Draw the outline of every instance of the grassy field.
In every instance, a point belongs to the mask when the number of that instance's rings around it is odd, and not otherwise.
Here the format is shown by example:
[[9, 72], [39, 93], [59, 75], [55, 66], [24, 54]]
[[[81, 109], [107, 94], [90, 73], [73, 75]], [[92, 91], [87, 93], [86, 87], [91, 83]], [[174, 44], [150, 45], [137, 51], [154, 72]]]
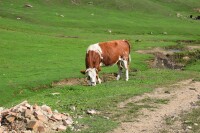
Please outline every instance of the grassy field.
[[[53, 108], [63, 112], [70, 112], [70, 105], [71, 106], [76, 106], [76, 112], [71, 112], [73, 114], [85, 115], [83, 119], [77, 120], [81, 123], [88, 125], [89, 128], [82, 132], [105, 132], [114, 128], [118, 124], [112, 119], [104, 119], [104, 114], [115, 109], [118, 102], [130, 97], [151, 91], [156, 87], [173, 83], [188, 78], [199, 78], [200, 66], [199, 61], [186, 67], [186, 71], [162, 70], [149, 68], [146, 61], [154, 57], [151, 55], [140, 55], [134, 51], [141, 49], [149, 49], [155, 47], [163, 47], [177, 44], [177, 40], [200, 40], [200, 21], [193, 20], [188, 17], [190, 14], [197, 15], [193, 9], [197, 7], [200, 3], [195, 0], [168, 0], [164, 2], [160, 0], [144, 0], [140, 2], [136, 0], [118, 1], [93, 0], [93, 5], [88, 5], [88, 0], [80, 0], [79, 5], [74, 5], [69, 1], [56, 0], [46, 1], [42, 1], [38, 0], [34, 1], [29, 0], [25, 1], [0, 0], [0, 106], [9, 107], [24, 100], [39, 104], [47, 104]], [[79, 71], [85, 68], [84, 62], [85, 54], [88, 45], [98, 42], [106, 41], [115, 39], [128, 39], [131, 43], [131, 57], [132, 55], [131, 69], [136, 69], [138, 72], [130, 72], [130, 82], [125, 82], [124, 80], [107, 82], [95, 87], [79, 86], [51, 87], [51, 83], [65, 78], [84, 78]], [[90, 117], [83, 112], [90, 108], [99, 110], [104, 113], [99, 116]], [[103, 68], [102, 73], [109, 73], [117, 71], [117, 67], [113, 66], [108, 68]], [[25, 3], [31, 4], [33, 8], [24, 8]], [[54, 96], [50, 94], [58, 91], [60, 95]], [[181, 17], [177, 17], [177, 13], [181, 14]], [[113, 33], [108, 33], [109, 29]]]

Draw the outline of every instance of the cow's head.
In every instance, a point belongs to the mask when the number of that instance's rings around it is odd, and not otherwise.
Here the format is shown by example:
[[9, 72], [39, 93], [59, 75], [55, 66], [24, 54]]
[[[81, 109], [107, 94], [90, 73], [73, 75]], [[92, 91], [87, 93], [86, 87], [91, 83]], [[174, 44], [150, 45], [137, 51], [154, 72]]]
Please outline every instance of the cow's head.
[[95, 68], [89, 68], [84, 71], [81, 71], [81, 73], [86, 75], [87, 76], [87, 80], [88, 84], [92, 86], [96, 86], [97, 80], [97, 69]]

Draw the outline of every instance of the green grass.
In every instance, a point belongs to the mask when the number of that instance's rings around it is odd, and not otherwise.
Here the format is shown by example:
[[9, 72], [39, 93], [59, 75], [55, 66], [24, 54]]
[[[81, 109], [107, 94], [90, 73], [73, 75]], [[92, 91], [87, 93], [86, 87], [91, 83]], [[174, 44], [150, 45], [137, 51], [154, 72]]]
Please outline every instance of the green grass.
[[[73, 105], [77, 107], [77, 112], [71, 112], [72, 115], [81, 114], [88, 108], [93, 108], [102, 111], [103, 115], [92, 117], [92, 119], [86, 115], [80, 121], [90, 127], [84, 132], [105, 132], [115, 127], [118, 124], [111, 119], [104, 119], [104, 113], [108, 110], [110, 111], [117, 110], [116, 104], [130, 97], [152, 91], [156, 87], [173, 83], [183, 79], [199, 77], [199, 61], [189, 65], [184, 72], [168, 70], [150, 69], [146, 63], [146, 61], [154, 57], [151, 55], [142, 55], [135, 52], [136, 50], [145, 49], [150, 49], [154, 47], [165, 47], [177, 44], [177, 40], [200, 40], [199, 36], [200, 32], [199, 21], [190, 20], [189, 18], [177, 18], [175, 13], [179, 12], [185, 16], [192, 14], [197, 14], [192, 10], [200, 3], [194, 0], [186, 1], [187, 0], [165, 1], [145, 0], [141, 1], [133, 0], [128, 0], [125, 2], [121, 0], [114, 1], [94, 0], [92, 5], [88, 5], [88, 0], [82, 0], [79, 5], [72, 5], [70, 1], [54, 0], [50, 1], [32, 0], [23, 1], [1, 0], [0, 3], [0, 96], [0, 106], [9, 107], [26, 99], [32, 103], [47, 104], [53, 108], [63, 112], [70, 112], [69, 106]], [[106, 41], [115, 39], [128, 39], [131, 43], [131, 57], [132, 55], [131, 69], [136, 69], [137, 72], [130, 72], [130, 81], [126, 82], [124, 80], [107, 82], [95, 87], [79, 86], [51, 87], [51, 83], [65, 78], [71, 78], [75, 77], [83, 78], [79, 71], [85, 68], [84, 62], [85, 54], [88, 45], [98, 42]], [[117, 71], [117, 66], [102, 68], [102, 73], [109, 73]], [[24, 8], [25, 3], [33, 4], [33, 8]], [[60, 95], [54, 96], [50, 94], [58, 91]], [[112, 30], [111, 35], [107, 30]], [[167, 36], [162, 33], [167, 31]], [[138, 42], [135, 40], [142, 40]]]
[[[200, 117], [199, 113], [200, 115], [200, 108], [195, 108], [197, 109], [194, 109], [190, 112], [186, 114], [182, 115], [182, 120], [184, 128], [187, 128], [187, 126], [191, 126], [192, 127], [191, 131], [192, 133], [196, 133], [200, 132], [200, 126], [199, 128], [200, 120], [199, 122]], [[200, 105], [200, 102], [197, 102], [197, 105]]]

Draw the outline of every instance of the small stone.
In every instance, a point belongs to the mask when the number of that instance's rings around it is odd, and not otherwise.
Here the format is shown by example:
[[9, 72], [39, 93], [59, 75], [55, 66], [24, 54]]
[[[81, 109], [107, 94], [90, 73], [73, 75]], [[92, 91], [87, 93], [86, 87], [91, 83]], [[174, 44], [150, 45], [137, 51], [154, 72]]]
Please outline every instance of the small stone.
[[198, 95], [197, 98], [200, 99], [200, 95]]
[[32, 130], [37, 131], [38, 125], [39, 124], [38, 121], [30, 121], [27, 126], [27, 128]]
[[54, 113], [52, 116], [52, 118], [58, 120], [62, 120], [61, 114]]
[[191, 90], [197, 91], [196, 88], [188, 88]]
[[1, 112], [5, 109], [3, 107], [0, 107], [0, 112]]
[[33, 109], [37, 111], [38, 110], [40, 110], [40, 105], [39, 107], [36, 103], [34, 106], [33, 104]]
[[31, 118], [32, 115], [32, 111], [28, 109], [25, 111], [25, 117], [27, 118]]
[[7, 115], [9, 116], [6, 116], [6, 120], [11, 123], [13, 123], [14, 122], [16, 117], [11, 115]]
[[193, 124], [196, 126], [198, 126], [198, 124], [196, 123]]
[[25, 131], [21, 131], [21, 133], [32, 133], [32, 131], [28, 130], [23, 130]]
[[4, 116], [9, 114], [10, 110], [8, 109], [1, 111], [1, 115]]
[[165, 35], [169, 34], [167, 32], [163, 32], [164, 36]]
[[52, 111], [50, 107], [46, 105], [42, 105], [44, 106], [41, 106], [41, 109], [44, 111], [49, 112], [47, 113], [52, 114]]
[[30, 109], [31, 107], [31, 105], [27, 103], [26, 102], [24, 106]]
[[45, 132], [45, 130], [44, 126], [38, 126], [38, 131], [39, 133], [44, 132]]
[[34, 112], [35, 117], [36, 116], [41, 115], [43, 115], [42, 111], [40, 110], [38, 110]]
[[30, 8], [34, 7], [30, 4], [25, 4], [24, 7]]
[[42, 115], [37, 115], [37, 119], [45, 123], [49, 121], [48, 120], [46, 116]]
[[191, 126], [187, 126], [187, 129], [192, 129], [192, 127]]
[[71, 106], [70, 108], [73, 112], [74, 110], [75, 112], [76, 108], [75, 106]]
[[96, 110], [92, 109], [91, 110], [87, 110], [87, 113], [93, 115], [97, 114], [98, 112]]
[[17, 133], [17, 131], [13, 130], [12, 129], [11, 133]]
[[170, 92], [168, 91], [166, 91], [163, 93], [170, 94]]
[[57, 131], [64, 131], [68, 128], [67, 127], [63, 125], [59, 125], [61, 126], [58, 126]]
[[68, 125], [72, 125], [73, 124], [73, 120], [69, 117], [67, 120], [63, 120], [63, 125], [68, 126]]
[[63, 114], [61, 114], [62, 120], [64, 120], [68, 119], [68, 116], [67, 116]]
[[183, 60], [187, 60], [186, 61], [190, 60], [190, 57], [186, 56], [185, 57], [184, 55]]
[[0, 133], [3, 133], [4, 132], [4, 128], [0, 126]]
[[58, 113], [58, 110], [54, 110], [54, 113]]
[[54, 96], [55, 95], [60, 95], [60, 93], [56, 92], [54, 93], [50, 93]]

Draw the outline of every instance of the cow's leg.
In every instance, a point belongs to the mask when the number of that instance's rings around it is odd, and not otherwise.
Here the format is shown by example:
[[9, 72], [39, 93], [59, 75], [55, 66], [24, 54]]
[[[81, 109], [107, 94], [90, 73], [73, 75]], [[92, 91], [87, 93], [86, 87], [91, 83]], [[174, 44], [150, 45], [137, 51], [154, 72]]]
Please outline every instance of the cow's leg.
[[98, 79], [97, 79], [100, 85], [101, 83], [102, 82], [100, 78], [98, 76]]
[[102, 82], [102, 81], [99, 76], [98, 73], [100, 71], [101, 71], [100, 65], [97, 69], [97, 77], [96, 77], [99, 84], [103, 83]]
[[101, 84], [102, 81], [101, 80], [98, 75], [96, 77], [99, 84]]
[[126, 75], [126, 81], [130, 80], [129, 79], [129, 69], [128, 71], [129, 67], [128, 62], [127, 60], [122, 60], [123, 64], [122, 62], [124, 69], [125, 67]]
[[121, 61], [120, 61], [117, 63], [118, 67], [118, 71], [117, 78], [115, 79], [119, 80], [121, 76], [123, 67], [122, 68]]

